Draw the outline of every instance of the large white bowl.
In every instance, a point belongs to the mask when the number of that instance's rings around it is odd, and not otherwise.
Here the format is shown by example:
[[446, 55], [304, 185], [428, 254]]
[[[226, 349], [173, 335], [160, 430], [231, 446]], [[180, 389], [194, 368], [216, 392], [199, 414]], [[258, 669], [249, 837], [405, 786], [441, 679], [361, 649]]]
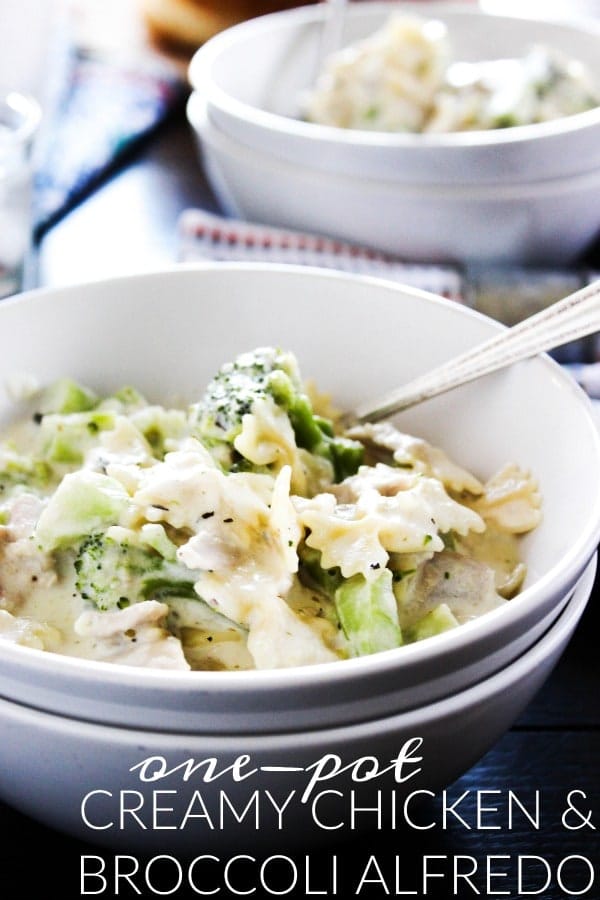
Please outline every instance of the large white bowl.
[[[208, 118], [205, 101], [199, 92], [193, 92], [187, 104], [188, 118], [196, 138], [201, 164], [223, 211], [232, 217], [332, 236], [412, 259], [435, 263], [468, 261], [521, 264], [568, 264], [587, 250], [600, 231], [600, 219], [594, 198], [600, 194], [600, 167], [583, 173], [524, 183], [508, 179], [500, 184], [478, 183], [428, 184], [388, 178], [386, 174], [346, 174], [342, 170], [331, 172], [311, 162], [310, 153], [302, 163], [282, 159], [275, 146], [269, 148], [251, 146], [232, 136]], [[600, 148], [600, 130], [596, 139]]]
[[[194, 55], [189, 70], [189, 81], [206, 102], [209, 120], [237, 142], [275, 159], [328, 175], [335, 180], [340, 176], [423, 185], [523, 184], [596, 171], [600, 168], [600, 108], [545, 123], [488, 131], [448, 134], [394, 134], [327, 127], [299, 120], [298, 98], [313, 82], [316, 72], [319, 37], [326, 10], [324, 3], [253, 19], [229, 29], [207, 42]], [[600, 24], [540, 20], [486, 13], [473, 4], [368, 2], [348, 4], [343, 44], [365, 37], [380, 27], [393, 9], [441, 20], [446, 24], [455, 59], [466, 61], [522, 56], [533, 44], [547, 44], [583, 62], [600, 85]]]
[[[192, 868], [183, 867], [195, 885], [204, 885], [203, 872], [214, 881], [233, 852], [242, 851], [246, 877], [257, 854], [323, 847], [343, 827], [357, 835], [376, 826], [375, 807], [381, 805], [381, 821], [376, 830], [397, 827], [417, 811], [421, 792], [436, 792], [445, 788], [477, 762], [510, 727], [543, 684], [565, 648], [583, 614], [594, 580], [595, 559], [563, 612], [550, 629], [528, 651], [499, 672], [443, 700], [418, 709], [337, 728], [325, 723], [321, 729], [306, 732], [235, 735], [198, 733], [193, 729], [169, 732], [106, 725], [48, 713], [0, 699], [0, 798], [46, 825], [87, 842], [112, 848], [122, 853], [141, 852], [145, 854], [187, 853], [197, 861]], [[104, 861], [90, 854], [81, 871], [96, 874]], [[99, 888], [98, 878], [88, 873], [84, 886], [91, 892]], [[177, 883], [178, 868], [168, 865], [169, 885]], [[401, 767], [391, 765], [404, 750], [409, 761]], [[351, 806], [358, 810], [354, 825], [350, 825]]]
[[[401, 427], [429, 439], [485, 479], [511, 459], [535, 473], [543, 499], [543, 521], [522, 543], [528, 574], [522, 593], [508, 603], [441, 636], [370, 656], [322, 665], [244, 672], [164, 672], [76, 659], [9, 644], [0, 644], [0, 696], [61, 715], [154, 730], [236, 735], [314, 729], [376, 719], [447, 696], [502, 668], [538, 639], [566, 601], [595, 552], [600, 538], [600, 439], [590, 401], [572, 379], [550, 357], [542, 356], [486, 377], [406, 412], [398, 419]], [[0, 303], [0, 385], [20, 372], [31, 373], [43, 383], [67, 374], [106, 392], [126, 383], [136, 385], [148, 398], [166, 402], [196, 399], [220, 365], [240, 352], [270, 343], [295, 351], [303, 371], [346, 408], [386, 391], [503, 328], [497, 323], [448, 300], [385, 281], [311, 268], [244, 264], [207, 264], [30, 292]], [[4, 395], [0, 407], [0, 426], [15, 412]]]

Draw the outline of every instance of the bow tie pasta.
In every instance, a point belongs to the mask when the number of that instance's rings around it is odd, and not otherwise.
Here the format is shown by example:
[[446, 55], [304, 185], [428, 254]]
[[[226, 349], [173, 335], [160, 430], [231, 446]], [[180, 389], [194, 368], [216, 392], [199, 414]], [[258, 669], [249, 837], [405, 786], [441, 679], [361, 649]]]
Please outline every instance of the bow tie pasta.
[[541, 516], [541, 499], [534, 479], [511, 461], [486, 483], [420, 437], [399, 432], [391, 423], [361, 425], [343, 431], [338, 413], [304, 381], [293, 353], [266, 346], [241, 355], [218, 371], [199, 400], [179, 409], [148, 402], [133, 386], [102, 397], [66, 377], [33, 396], [34, 413], [17, 422], [0, 446], [0, 638], [47, 651], [128, 665], [189, 670], [274, 668], [333, 662], [395, 648], [431, 637], [509, 601], [520, 589], [526, 572], [519, 554], [519, 535], [536, 528]]

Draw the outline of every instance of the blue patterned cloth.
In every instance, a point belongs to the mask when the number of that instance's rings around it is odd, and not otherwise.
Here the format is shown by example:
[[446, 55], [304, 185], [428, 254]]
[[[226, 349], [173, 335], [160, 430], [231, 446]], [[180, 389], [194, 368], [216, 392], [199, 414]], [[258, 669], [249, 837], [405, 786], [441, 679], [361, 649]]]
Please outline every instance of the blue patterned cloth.
[[73, 50], [66, 80], [41, 140], [36, 170], [34, 198], [34, 232], [36, 239], [100, 184], [139, 149], [164, 120], [182, 107], [187, 96], [187, 88], [178, 72], [162, 66], [140, 66], [126, 65], [81, 51]]

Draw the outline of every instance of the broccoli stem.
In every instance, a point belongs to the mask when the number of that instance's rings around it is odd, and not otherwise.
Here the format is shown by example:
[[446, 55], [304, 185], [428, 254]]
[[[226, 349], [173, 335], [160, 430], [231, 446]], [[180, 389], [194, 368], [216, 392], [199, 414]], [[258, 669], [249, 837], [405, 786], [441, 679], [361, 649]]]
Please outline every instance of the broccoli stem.
[[361, 656], [402, 645], [403, 639], [398, 617], [397, 603], [392, 587], [393, 572], [386, 568], [373, 580], [367, 580], [361, 573], [347, 579], [343, 577], [338, 567], [324, 569], [321, 565], [321, 553], [303, 544], [299, 548], [300, 565], [299, 574], [304, 583], [323, 593], [333, 601], [338, 618], [352, 655]]
[[76, 587], [83, 599], [88, 600], [101, 610], [118, 608], [145, 600], [166, 600], [176, 598], [200, 599], [194, 588], [195, 579], [192, 571], [164, 558], [153, 548], [115, 540], [101, 533], [90, 535], [80, 544], [74, 562], [76, 577]]
[[336, 589], [334, 597], [339, 618], [353, 655], [360, 656], [398, 647], [403, 643], [402, 634], [398, 620], [397, 606], [392, 588], [392, 572], [385, 568], [376, 579], [369, 581], [360, 573], [346, 580]]

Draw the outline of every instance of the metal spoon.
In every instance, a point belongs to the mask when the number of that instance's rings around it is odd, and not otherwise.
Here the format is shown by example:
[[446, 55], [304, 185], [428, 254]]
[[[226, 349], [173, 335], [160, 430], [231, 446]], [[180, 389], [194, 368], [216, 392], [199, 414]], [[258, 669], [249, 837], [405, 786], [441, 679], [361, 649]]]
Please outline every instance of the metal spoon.
[[357, 407], [351, 417], [353, 423], [377, 421], [494, 371], [583, 337], [600, 331], [600, 280], [597, 280], [523, 320], [471, 349], [381, 397], [365, 402]]
[[342, 46], [342, 35], [347, 8], [348, 0], [324, 0], [324, 16], [321, 30], [316, 69], [317, 74], [321, 72], [325, 61]]

